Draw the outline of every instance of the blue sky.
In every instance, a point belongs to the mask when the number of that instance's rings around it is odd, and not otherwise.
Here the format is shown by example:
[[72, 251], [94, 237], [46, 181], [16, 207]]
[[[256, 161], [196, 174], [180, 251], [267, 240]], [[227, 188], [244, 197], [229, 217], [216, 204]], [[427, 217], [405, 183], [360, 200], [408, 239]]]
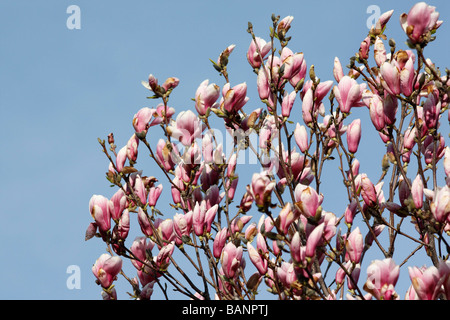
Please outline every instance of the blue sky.
[[[108, 164], [97, 141], [97, 137], [105, 138], [112, 131], [119, 147], [124, 145], [133, 132], [131, 122], [134, 114], [143, 106], [155, 106], [156, 102], [145, 98], [149, 92], [139, 84], [152, 73], [162, 81], [172, 75], [181, 79], [169, 102], [177, 112], [193, 108], [192, 98], [199, 84], [206, 79], [223, 86], [223, 80], [212, 68], [209, 59], [215, 60], [223, 49], [232, 43], [237, 45], [230, 59], [229, 71], [232, 85], [247, 81], [250, 99], [247, 108], [259, 108], [254, 75], [244, 56], [251, 39], [246, 31], [248, 20], [253, 23], [256, 35], [267, 40], [271, 14], [295, 16], [290, 32], [293, 38], [289, 46], [294, 52], [303, 52], [308, 66], [314, 63], [317, 75], [323, 80], [332, 80], [333, 59], [338, 56], [344, 66], [367, 34], [366, 22], [370, 15], [366, 12], [368, 5], [378, 5], [382, 13], [391, 9], [395, 10], [388, 27], [388, 37], [393, 37], [403, 49], [405, 38], [397, 18], [413, 6], [413, 1], [284, 1], [282, 5], [272, 1], [140, 1], [12, 1], [0, 0], [0, 145], [3, 151], [0, 160], [2, 183], [0, 194], [2, 229], [1, 233], [0, 299], [100, 299], [100, 287], [95, 284], [90, 268], [105, 248], [99, 239], [84, 242], [84, 232], [91, 219], [88, 208], [89, 199], [94, 194], [112, 195], [113, 191], [104, 177]], [[437, 39], [425, 52], [442, 69], [448, 66], [450, 23], [450, 6], [447, 0], [428, 2], [436, 6], [444, 23], [437, 33]], [[384, 148], [375, 132], [368, 124], [363, 130], [363, 139], [359, 152], [363, 172], [379, 167]], [[81, 30], [69, 30], [66, 25], [68, 6], [73, 4], [81, 8]], [[69, 290], [66, 285], [69, 265], [78, 265], [81, 271], [81, 289]], [[339, 194], [331, 192], [333, 186], [324, 184], [323, 193], [330, 192], [327, 204], [337, 207], [327, 209], [340, 215], [346, 204], [339, 203]], [[118, 288], [120, 298], [126, 299], [125, 291], [130, 289], [124, 284]], [[300, 112], [300, 103], [296, 102], [293, 111]], [[363, 121], [368, 122], [368, 115], [360, 113]], [[155, 172], [153, 167], [147, 167], [148, 172]], [[170, 197], [169, 189], [162, 196]], [[402, 276], [408, 278], [405, 268]]]

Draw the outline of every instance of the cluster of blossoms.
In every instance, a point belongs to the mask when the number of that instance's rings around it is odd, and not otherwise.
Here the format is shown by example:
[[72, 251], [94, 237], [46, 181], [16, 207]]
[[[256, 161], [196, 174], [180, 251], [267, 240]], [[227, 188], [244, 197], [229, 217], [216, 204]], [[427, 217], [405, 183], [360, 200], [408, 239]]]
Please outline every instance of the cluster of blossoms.
[[[194, 97], [195, 111], [181, 111], [175, 116], [175, 109], [168, 106], [169, 98], [180, 80], [170, 77], [161, 86], [152, 74], [143, 84], [161, 103], [155, 108], [144, 107], [135, 114], [132, 123], [134, 131], [127, 144], [117, 152], [113, 134], [108, 135], [109, 152], [104, 140], [98, 139], [110, 163], [106, 178], [118, 189], [110, 198], [100, 195], [93, 195], [88, 206], [93, 219], [86, 232], [86, 239], [101, 238], [107, 245], [108, 254], [102, 254], [92, 269], [105, 299], [117, 299], [114, 283], [120, 272], [131, 283], [135, 299], [150, 299], [156, 286], [169, 298], [164, 282], [191, 299], [254, 299], [262, 285], [278, 299], [401, 299], [395, 288], [401, 266], [408, 262], [409, 256], [399, 265], [393, 261], [396, 237], [405, 237], [430, 257], [432, 267], [408, 267], [411, 285], [404, 299], [450, 299], [450, 263], [447, 259], [450, 249], [446, 237], [450, 232], [450, 150], [439, 130], [441, 121], [446, 111], [450, 122], [450, 71], [444, 76], [430, 59], [424, 58], [424, 48], [430, 43], [442, 22], [436, 9], [421, 1], [400, 17], [400, 23], [407, 36], [408, 50], [397, 49], [394, 39], [388, 41], [390, 53], [385, 48], [385, 28], [394, 11], [385, 12], [372, 28], [347, 66], [349, 70], [346, 75], [339, 60], [335, 58], [333, 72], [334, 80], [322, 81], [315, 75], [314, 66], [307, 67], [305, 56], [288, 48], [290, 38], [288, 34], [294, 17], [273, 17], [269, 42], [255, 35], [250, 22], [248, 32], [252, 38], [247, 53], [247, 60], [256, 75], [256, 82], [261, 108], [244, 111], [249, 100], [246, 83], [230, 84], [227, 66], [235, 45], [228, 46], [212, 65], [226, 81], [222, 87], [205, 79], [199, 86]], [[378, 182], [361, 171], [357, 154], [362, 135], [361, 120], [351, 118], [353, 108], [365, 108], [386, 149]], [[320, 190], [324, 165], [338, 157], [344, 185], [348, 195], [348, 207], [340, 215], [323, 206], [325, 196]], [[136, 168], [139, 147], [146, 148], [155, 164], [152, 174], [160, 172], [172, 201], [170, 210], [159, 211], [158, 202], [164, 187], [155, 176], [145, 176], [143, 171]], [[253, 174], [248, 184], [239, 179], [238, 158], [243, 150], [251, 151], [259, 161], [261, 170]], [[232, 138], [232, 152], [226, 155], [223, 143], [209, 125], [214, 113]], [[375, 245], [383, 257], [368, 264], [366, 280], [359, 280], [365, 253]], [[136, 272], [135, 278], [127, 277], [122, 269], [122, 258], [129, 259]], [[130, 242], [128, 236], [132, 218], [137, 221], [142, 234]], [[165, 137], [155, 142], [148, 133], [160, 126]], [[404, 220], [413, 223], [416, 234], [406, 234], [401, 227]], [[179, 261], [189, 264], [202, 281], [194, 281], [193, 277]], [[378, 238], [384, 230], [389, 242], [386, 248]], [[446, 178], [440, 187], [440, 163]], [[389, 180], [388, 193], [383, 190], [385, 176]], [[336, 272], [329, 276], [330, 266], [336, 266]], [[302, 109], [296, 110], [294, 104], [300, 100]], [[289, 121], [297, 115], [302, 122]], [[249, 260], [256, 271], [250, 273]], [[369, 59], [373, 59], [375, 66], [369, 66]]]

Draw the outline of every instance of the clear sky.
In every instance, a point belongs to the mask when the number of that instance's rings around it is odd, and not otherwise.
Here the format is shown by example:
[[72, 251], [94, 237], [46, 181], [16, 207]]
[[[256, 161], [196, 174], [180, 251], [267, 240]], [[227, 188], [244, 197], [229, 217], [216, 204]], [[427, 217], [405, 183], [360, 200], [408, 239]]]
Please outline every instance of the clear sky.
[[[344, 66], [367, 34], [368, 6], [377, 4], [382, 12], [395, 9], [386, 33], [404, 48], [405, 37], [399, 23], [399, 15], [412, 7], [413, 1], [235, 1], [125, 1], [48, 0], [44, 1], [0, 0], [0, 145], [2, 152], [0, 167], [2, 182], [0, 189], [0, 214], [2, 225], [0, 236], [0, 299], [99, 299], [101, 288], [94, 283], [91, 266], [105, 249], [99, 238], [84, 242], [85, 229], [92, 220], [88, 208], [89, 199], [94, 194], [112, 195], [113, 191], [104, 177], [108, 164], [97, 141], [97, 136], [104, 139], [113, 131], [119, 148], [124, 145], [133, 132], [131, 122], [134, 114], [143, 106], [155, 106], [156, 102], [145, 98], [149, 92], [139, 83], [152, 73], [162, 81], [172, 75], [180, 79], [180, 86], [173, 92], [170, 104], [177, 112], [193, 108], [192, 98], [199, 84], [206, 78], [222, 86], [224, 81], [211, 66], [209, 59], [216, 60], [221, 51], [232, 43], [237, 45], [230, 59], [229, 69], [232, 85], [247, 81], [250, 99], [246, 109], [261, 107], [256, 91], [256, 79], [244, 56], [252, 38], [246, 32], [248, 20], [253, 23], [256, 35], [267, 40], [271, 14], [295, 16], [290, 32], [293, 38], [289, 46], [295, 52], [303, 52], [308, 66], [314, 63], [317, 75], [323, 80], [332, 80], [333, 59], [338, 56]], [[436, 6], [444, 23], [437, 33], [437, 40], [426, 49], [427, 56], [443, 69], [448, 66], [450, 23], [450, 5], [447, 0], [428, 2]], [[367, 112], [363, 116], [363, 138], [358, 156], [366, 172], [375, 167], [377, 175], [384, 148], [368, 121]], [[333, 192], [333, 184], [323, 184], [328, 210], [340, 215], [346, 205], [338, 202], [339, 193]], [[67, 268], [73, 264], [81, 269], [81, 288], [71, 290], [66, 286]], [[71, 4], [80, 7], [81, 28], [70, 30], [66, 23], [70, 15], [66, 11]], [[130, 289], [124, 284], [118, 287], [119, 298], [126, 299], [125, 291]], [[295, 121], [301, 121], [300, 102], [296, 102], [293, 111], [298, 113]], [[167, 187], [163, 192], [163, 198], [170, 199], [170, 193]], [[132, 228], [137, 228], [137, 221], [132, 219]], [[404, 268], [402, 278], [409, 278]], [[146, 167], [148, 175], [155, 169]]]

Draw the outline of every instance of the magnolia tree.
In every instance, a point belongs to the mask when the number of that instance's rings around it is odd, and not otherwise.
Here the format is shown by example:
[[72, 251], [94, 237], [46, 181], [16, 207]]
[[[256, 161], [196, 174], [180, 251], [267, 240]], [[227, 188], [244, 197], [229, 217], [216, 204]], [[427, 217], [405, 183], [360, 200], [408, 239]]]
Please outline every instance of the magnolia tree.
[[[106, 244], [106, 252], [99, 257], [92, 269], [105, 299], [117, 299], [114, 282], [120, 274], [132, 285], [129, 294], [136, 299], [150, 299], [157, 289], [168, 299], [168, 290], [174, 290], [191, 299], [254, 299], [264, 289], [278, 299], [450, 299], [449, 233], [450, 228], [450, 148], [445, 146], [444, 134], [440, 130], [440, 122], [448, 116], [450, 72], [443, 74], [425, 55], [425, 49], [435, 38], [435, 33], [442, 22], [436, 9], [422, 1], [400, 16], [400, 24], [407, 36], [407, 49], [398, 49], [393, 39], [387, 40], [384, 30], [394, 11], [382, 14], [344, 70], [339, 60], [335, 58], [333, 73], [335, 81], [322, 81], [315, 75], [314, 66], [307, 66], [303, 53], [295, 53], [288, 46], [291, 38], [288, 34], [293, 18], [273, 16], [268, 42], [255, 35], [250, 22], [247, 31], [251, 37], [246, 59], [255, 74], [261, 109], [247, 110], [247, 85], [229, 83], [227, 62], [235, 46], [228, 46], [212, 64], [224, 79], [223, 87], [203, 80], [195, 94], [195, 111], [187, 110], [178, 112], [167, 103], [179, 80], [173, 76], [161, 84], [153, 74], [143, 84], [160, 103], [154, 108], [145, 107], [137, 111], [132, 121], [133, 132], [127, 144], [117, 150], [113, 134], [98, 142], [109, 161], [107, 178], [116, 190], [110, 198], [100, 195], [93, 195], [88, 206], [93, 219], [86, 232], [86, 239], [97, 237]], [[361, 120], [351, 115], [354, 107], [367, 112], [386, 149], [378, 178], [359, 171], [358, 148], [361, 137]], [[342, 185], [348, 198], [346, 212], [332, 212], [333, 208], [322, 206], [325, 196], [319, 188], [328, 182], [322, 173], [329, 162], [338, 162]], [[239, 157], [243, 151], [251, 153], [260, 165], [249, 181], [244, 181], [238, 177]], [[405, 261], [394, 261], [393, 256], [399, 238], [407, 238], [411, 246]], [[410, 286], [407, 292], [397, 292], [396, 285], [402, 266], [409, 274]], [[360, 279], [361, 263], [371, 247], [379, 254], [379, 258], [368, 262], [367, 275]], [[137, 168], [138, 149], [144, 148], [154, 165], [149, 168]], [[429, 262], [417, 267], [405, 264], [418, 251], [426, 252]], [[171, 202], [169, 210], [160, 210], [158, 200], [164, 191]], [[129, 240], [130, 222], [137, 219], [138, 236]], [[224, 136], [231, 137], [231, 151], [224, 153]], [[223, 125], [223, 130], [210, 128], [213, 118]], [[125, 274], [123, 263], [130, 263], [134, 274]], [[302, 100], [301, 111], [291, 108], [297, 100]], [[162, 130], [161, 140], [154, 139], [154, 130]], [[291, 114], [299, 115], [300, 123], [290, 121]]]

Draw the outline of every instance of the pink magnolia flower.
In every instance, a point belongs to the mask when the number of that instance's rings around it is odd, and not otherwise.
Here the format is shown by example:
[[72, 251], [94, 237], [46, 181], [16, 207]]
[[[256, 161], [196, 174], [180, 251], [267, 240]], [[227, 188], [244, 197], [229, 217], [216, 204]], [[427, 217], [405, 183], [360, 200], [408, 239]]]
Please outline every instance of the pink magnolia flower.
[[[267, 247], [265, 252], [259, 248], [257, 249], [252, 246], [250, 242], [248, 243], [247, 244], [247, 248], [249, 255], [250, 259], [261, 275], [265, 275], [267, 272], [268, 266], [268, 262], [264, 255], [267, 251]], [[262, 237], [262, 236], [259, 232], [257, 236], [258, 237]]]
[[334, 61], [333, 70], [333, 75], [336, 81], [339, 83], [340, 81], [344, 76], [344, 74], [342, 66], [338, 57], [335, 57]]
[[240, 202], [239, 209], [240, 211], [245, 213], [249, 211], [251, 208], [253, 201], [253, 196], [251, 192], [250, 187], [251, 186], [247, 185], [247, 190], [242, 197]]
[[279, 279], [281, 282], [285, 287], [290, 288], [292, 283], [297, 280], [297, 278], [293, 263], [291, 263], [283, 261], [281, 264], [281, 266], [276, 268], [276, 274]]
[[353, 222], [353, 220], [357, 212], [357, 204], [356, 200], [353, 199], [352, 201], [347, 207], [345, 211], [344, 218], [345, 216], [345, 223], [348, 224], [352, 224]]
[[313, 230], [309, 235], [306, 244], [306, 248], [305, 253], [306, 257], [311, 258], [315, 256], [316, 249], [322, 242], [325, 225], [323, 222], [313, 229]]
[[289, 81], [295, 76], [301, 72], [300, 78], [304, 79], [306, 71], [306, 65], [303, 58], [303, 53], [293, 53], [289, 48], [285, 47], [282, 52], [280, 57], [281, 63], [284, 67], [282, 78]]
[[[258, 232], [257, 228], [256, 223], [251, 223], [246, 229], [244, 233], [244, 237], [248, 242], [252, 242], [254, 238], [257, 234]], [[233, 222], [235, 220], [234, 218]]]
[[148, 78], [148, 83], [144, 83], [146, 82], [142, 81], [143, 86], [150, 90], [155, 92], [157, 91], [158, 83], [158, 79], [152, 74], [150, 74]]
[[177, 244], [181, 244], [183, 239], [183, 236], [188, 237], [189, 237], [192, 229], [192, 211], [189, 211], [189, 212], [185, 214], [181, 214], [179, 213], [175, 214], [173, 219], [174, 225], [173, 225], [176, 236], [177, 235], [178, 239]]
[[354, 153], [358, 150], [359, 143], [361, 138], [361, 120], [359, 119], [355, 119], [351, 124], [347, 126], [347, 143], [349, 152]]
[[175, 77], [170, 77], [165, 80], [165, 81], [161, 86], [166, 92], [170, 90], [172, 90], [177, 87], [179, 83], [179, 79]]
[[256, 223], [251, 223], [246, 229], [244, 233], [244, 237], [247, 241], [251, 242], [257, 234], [258, 232], [257, 228]]
[[308, 89], [305, 94], [303, 98], [302, 107], [302, 116], [304, 121], [306, 125], [308, 125], [313, 122], [314, 112], [314, 106], [313, 93], [312, 89]]
[[277, 32], [278, 34], [283, 33], [283, 37], [289, 29], [294, 18], [293, 16], [286, 16], [279, 22], [277, 28]]
[[236, 192], [237, 185], [239, 181], [239, 175], [238, 177], [237, 175], [232, 178], [234, 179], [227, 179], [225, 183], [225, 189], [227, 189], [228, 190], [227, 195], [230, 200], [232, 200], [234, 199], [234, 195]]
[[257, 229], [262, 233], [266, 232], [270, 232], [274, 227], [274, 225], [272, 219], [269, 217], [264, 216], [266, 215], [262, 215], [259, 220], [258, 222]]
[[364, 240], [359, 228], [360, 227], [356, 227], [350, 234], [346, 240], [346, 251], [348, 255], [350, 260], [354, 263], [359, 263], [361, 259], [362, 254], [364, 247]]
[[176, 119], [175, 123], [167, 127], [167, 130], [171, 136], [178, 140], [185, 146], [189, 146], [193, 143], [196, 138], [200, 138], [203, 131], [205, 127], [191, 110], [187, 110], [179, 113]]
[[117, 154], [116, 159], [116, 168], [118, 172], [121, 172], [123, 169], [125, 165], [125, 163], [127, 159], [127, 146], [125, 146], [121, 148]]
[[[328, 93], [333, 86], [333, 81], [329, 80], [328, 81], [320, 82], [316, 87], [314, 92], [314, 96], [310, 96], [313, 101], [313, 105], [312, 109], [313, 109], [315, 114], [320, 112], [322, 115], [324, 112], [324, 106], [322, 102], [322, 101]], [[301, 92], [300, 96], [302, 99], [306, 99], [304, 97], [309, 90], [312, 86], [313, 85], [312, 80], [307, 80], [309, 81], [306, 81]]]
[[[337, 230], [336, 226], [338, 219], [334, 213], [326, 211], [321, 211], [321, 216], [318, 222], [319, 224], [324, 223], [323, 239], [327, 242], [331, 241], [331, 240], [335, 235]], [[323, 196], [321, 194], [321, 198], [320, 202], [324, 201], [323, 200]]]
[[423, 300], [436, 300], [439, 295], [442, 291], [442, 284], [444, 279], [442, 279], [439, 270], [434, 266], [430, 266], [432, 267], [426, 268], [408, 267], [409, 274], [414, 290], [417, 295], [418, 299]]
[[[321, 82], [317, 85], [315, 94], [316, 104], [322, 101], [331, 89], [332, 89], [333, 85], [333, 81], [329, 80], [327, 81]], [[309, 83], [311, 81], [310, 79]]]
[[385, 61], [380, 68], [381, 78], [382, 76], [382, 80], [381, 82], [383, 86], [389, 93], [393, 95], [397, 95], [401, 93], [400, 82], [400, 76], [398, 68], [393, 64], [389, 62]]
[[296, 203], [295, 204], [301, 212], [306, 217], [315, 217], [318, 209], [320, 205], [320, 201], [319, 196], [314, 188], [310, 186], [304, 185], [300, 183], [296, 186], [294, 194]]
[[257, 235], [258, 231], [255, 223], [251, 223], [246, 229], [244, 233], [244, 238], [249, 242], [253, 241], [254, 237]]
[[413, 83], [415, 75], [414, 64], [414, 59], [412, 56], [407, 59], [406, 63], [403, 67], [399, 69], [400, 71], [399, 78], [400, 76], [400, 88], [402, 93], [406, 96], [410, 96], [413, 91]]
[[149, 251], [150, 253], [154, 246], [154, 242], [146, 237], [144, 236], [140, 236], [142, 237], [136, 237], [132, 244], [130, 248], [130, 250], [132, 253], [134, 258], [131, 261], [134, 267], [139, 270], [143, 266], [143, 262], [147, 260], [147, 255]]
[[114, 210], [114, 205], [112, 201], [101, 195], [93, 195], [90, 200], [89, 204], [89, 208], [90, 212], [101, 232], [107, 232], [111, 227], [111, 215]]
[[226, 49], [222, 51], [217, 60], [217, 63], [215, 63], [219, 66], [224, 67], [228, 64], [228, 59], [233, 50], [234, 50], [235, 46], [234, 44], [230, 45], [226, 48]]
[[138, 222], [140, 226], [141, 230], [145, 235], [149, 237], [153, 235], [153, 230], [152, 225], [147, 215], [140, 206], [138, 209]]
[[213, 246], [213, 254], [215, 258], [220, 258], [221, 255], [227, 239], [229, 235], [229, 231], [227, 227], [222, 228], [219, 232], [218, 231], [214, 239]]
[[114, 221], [118, 221], [118, 220], [122, 214], [127, 205], [127, 198], [123, 190], [122, 189], [118, 189], [114, 195], [111, 198], [112, 203], [114, 208], [111, 213], [111, 217]]
[[371, 120], [376, 130], [380, 131], [384, 129], [385, 125], [384, 105], [381, 97], [377, 95], [373, 95], [370, 99], [369, 106], [369, 112]]
[[[406, 206], [408, 206], [407, 200], [408, 200], [411, 194], [411, 191], [409, 187], [407, 182], [401, 177], [399, 180], [398, 184], [399, 198], [401, 205]], [[410, 180], [409, 178], [408, 181]]]
[[297, 123], [296, 127], [294, 131], [294, 137], [297, 144], [301, 151], [301, 152], [305, 152], [309, 147], [308, 137], [306, 129], [306, 127]]
[[424, 190], [428, 196], [431, 195], [432, 197], [431, 201], [430, 206], [431, 211], [435, 220], [442, 223], [446, 220], [450, 212], [450, 186], [446, 185], [440, 189], [439, 186], [435, 192], [425, 189]]
[[387, 60], [385, 47], [383, 43], [383, 42], [380, 37], [377, 36], [374, 45], [374, 58], [378, 67], [379, 67]]
[[279, 244], [276, 240], [272, 240], [272, 247], [273, 253], [276, 257], [277, 256], [281, 254], [281, 250]]
[[386, 201], [384, 195], [384, 190], [383, 192], [382, 188], [384, 184], [384, 181], [380, 181], [382, 182], [377, 183], [377, 185], [375, 185], [375, 188], [377, 196], [378, 203], [382, 205]]
[[430, 93], [424, 103], [423, 108], [423, 115], [425, 122], [426, 127], [429, 129], [436, 128], [438, 124], [440, 115], [441, 107], [441, 102], [437, 96], [433, 93]]
[[213, 137], [212, 132], [208, 131], [203, 135], [202, 140], [202, 151], [203, 161], [206, 163], [213, 163], [214, 145], [213, 141]]
[[88, 226], [85, 233], [85, 239], [86, 241], [92, 238], [96, 235], [97, 229], [97, 224], [94, 222], [90, 222]]
[[[253, 39], [247, 51], [247, 59], [250, 64], [253, 68], [258, 68], [262, 65], [263, 61], [262, 62], [261, 58], [264, 59], [271, 49], [271, 43], [264, 40], [256, 36], [254, 41]], [[260, 55], [258, 52], [257, 47], [259, 49]]]
[[110, 287], [118, 274], [122, 268], [122, 259], [118, 256], [112, 256], [105, 253], [100, 256], [96, 261], [91, 270], [101, 286], [106, 289]]
[[413, 6], [410, 10], [408, 14], [404, 13], [400, 16], [400, 22], [402, 27], [404, 31], [407, 35], [412, 43], [418, 43], [423, 42], [427, 37], [428, 39], [430, 33], [436, 30], [442, 23], [442, 21], [438, 21], [439, 13], [435, 11], [435, 7], [429, 5], [424, 2], [419, 2]]
[[[370, 247], [372, 244], [374, 240], [374, 238], [372, 232], [368, 232], [365, 238], [365, 244]], [[379, 224], [381, 225], [376, 225], [373, 229], [375, 236], [378, 237], [384, 229], [385, 227], [385, 225], [383, 225]]]
[[410, 286], [407, 291], [405, 296], [405, 300], [419, 300], [419, 296], [418, 298], [417, 294], [414, 289], [413, 285], [410, 285]]
[[376, 190], [374, 185], [373, 184], [367, 176], [367, 175], [363, 174], [362, 176], [361, 174], [361, 195], [363, 199], [365, 204], [370, 207], [375, 205], [376, 203], [377, 205], [378, 198]]
[[214, 168], [213, 166], [206, 164], [205, 163], [202, 167], [202, 164], [199, 170], [202, 188], [205, 191], [209, 189], [212, 186], [218, 183], [220, 177], [218, 172]]
[[213, 83], [209, 84], [209, 80], [204, 80], [200, 85], [197, 90], [195, 96], [195, 107], [199, 115], [203, 116], [207, 113], [210, 108], [216, 108], [218, 102], [216, 102], [220, 95], [220, 87]]
[[120, 239], [124, 240], [127, 238], [130, 228], [130, 218], [128, 209], [125, 209], [119, 220], [118, 224], [117, 225], [117, 235], [119, 238]]
[[440, 282], [442, 282], [442, 291], [448, 301], [450, 298], [450, 263], [447, 259], [446, 261], [442, 260], [441, 260], [438, 267], [439, 273], [440, 278], [441, 278]]
[[[347, 261], [344, 265], [343, 263], [343, 267], [339, 268], [336, 273], [335, 279], [337, 284], [343, 284], [346, 277], [346, 273], [345, 271], [346, 269], [349, 272], [350, 272], [351, 268], [351, 261]], [[344, 269], [342, 269], [345, 268], [345, 270]]]
[[207, 233], [211, 232], [211, 225], [216, 215], [218, 208], [217, 204], [208, 209], [206, 207], [206, 201], [202, 201], [201, 203], [197, 202], [196, 203], [192, 212], [192, 222], [195, 234], [198, 236], [202, 236]]
[[259, 69], [257, 77], [257, 88], [259, 96], [261, 100], [267, 100], [267, 98], [273, 107], [275, 99], [273, 94], [272, 94], [268, 77], [269, 73], [269, 69], [265, 66], [263, 66]]
[[443, 135], [440, 135], [439, 139], [436, 143], [436, 148], [435, 146], [435, 141], [432, 135], [428, 135], [422, 145], [421, 151], [424, 156], [426, 165], [427, 164], [431, 164], [432, 163], [434, 158], [436, 158], [436, 162], [438, 161], [444, 156], [445, 152], [445, 140]]
[[153, 121], [148, 125], [153, 126], [157, 125], [161, 123], [166, 119], [169, 121], [175, 112], [175, 109], [171, 107], [166, 106], [162, 103], [161, 103], [157, 105], [154, 115], [155, 119], [154, 117]]
[[156, 265], [154, 268], [154, 262], [150, 260], [145, 260], [146, 264], [144, 264], [142, 269], [138, 270], [137, 273], [139, 280], [142, 286], [146, 286], [151, 284], [155, 282], [157, 278], [161, 276], [161, 274], [157, 272], [156, 267]]
[[134, 128], [137, 133], [145, 132], [146, 134], [149, 127], [149, 123], [152, 117], [156, 110], [152, 108], [144, 107], [139, 110], [134, 116], [132, 123]]
[[138, 173], [135, 177], [133, 186], [134, 190], [134, 192], [138, 197], [141, 203], [145, 205], [147, 202], [147, 196], [146, 189], [144, 184], [144, 180], [142, 178]]
[[355, 158], [352, 163], [351, 168], [351, 170], [345, 172], [347, 173], [348, 179], [352, 179], [352, 174], [355, 178], [359, 173], [360, 163], [358, 159]]
[[369, 56], [368, 55], [370, 47], [370, 37], [368, 36], [361, 42], [358, 57], [359, 55], [359, 59], [368, 59]]
[[[282, 149], [282, 158], [285, 164], [291, 164], [290, 171], [287, 165], [285, 166], [287, 175], [288, 174], [289, 176], [292, 171], [292, 178], [296, 181], [298, 181], [305, 177], [307, 160], [306, 160], [305, 156], [296, 151], [295, 148], [289, 153], [287, 150]], [[277, 157], [273, 157], [272, 162], [275, 166], [276, 172], [279, 178], [282, 179], [286, 177], [285, 171], [281, 162], [281, 160]]]
[[275, 182], [269, 178], [268, 172], [264, 171], [261, 173], [254, 173], [252, 177], [251, 186], [251, 193], [256, 205], [261, 208], [263, 208], [270, 203], [270, 197], [273, 190], [275, 186]]
[[163, 246], [156, 257], [154, 257], [154, 261], [156, 266], [160, 272], [165, 272], [170, 264], [171, 258], [174, 250], [174, 244], [172, 243], [166, 244], [168, 245]]
[[400, 269], [391, 258], [389, 258], [382, 260], [376, 260], [371, 263], [367, 269], [367, 280], [364, 286], [365, 290], [373, 295], [376, 299], [381, 300], [395, 300], [399, 298], [395, 290], [395, 286], [397, 282], [399, 275]]
[[383, 99], [383, 105], [384, 121], [386, 125], [390, 125], [395, 123], [396, 119], [396, 115], [398, 108], [398, 102], [397, 98], [389, 94], [384, 93], [386, 94], [385, 95]]
[[222, 267], [224, 275], [229, 279], [233, 279], [237, 274], [238, 270], [241, 265], [243, 261], [243, 249], [241, 246], [237, 247], [231, 242], [230, 242], [225, 245], [222, 252], [220, 260]]
[[228, 161], [227, 168], [227, 174], [226, 174], [228, 178], [235, 176], [235, 171], [237, 163], [237, 153], [233, 153], [230, 157]]
[[158, 224], [157, 229], [160, 236], [164, 243], [165, 244], [170, 243], [175, 240], [176, 236], [176, 234], [174, 230], [174, 221], [171, 219], [165, 219]]
[[135, 135], [137, 134], [133, 134], [131, 138], [129, 140], [126, 147], [126, 155], [130, 162], [136, 162], [138, 154], [139, 138]]
[[406, 51], [400, 50], [395, 54], [394, 59], [390, 62], [386, 61], [382, 64], [380, 68], [381, 78], [381, 84], [390, 94], [395, 95], [402, 93], [406, 96], [410, 96], [413, 90], [413, 82], [415, 74], [414, 65], [415, 55], [410, 51]]
[[[347, 279], [348, 289], [352, 290], [356, 289], [358, 280], [359, 280], [360, 272], [361, 271], [360, 264], [354, 264], [354, 268], [352, 263], [351, 261], [347, 261], [342, 267], [337, 270], [335, 279], [337, 283], [343, 284], [344, 280]], [[346, 273], [343, 268], [347, 270], [351, 277], [349, 277]]]
[[[132, 123], [136, 133], [144, 133], [146, 134], [149, 128], [156, 125], [161, 123], [163, 120], [163, 114], [165, 109], [168, 109], [166, 117], [170, 118], [170, 116], [174, 113], [174, 109], [165, 107], [162, 103], [156, 109], [147, 107], [142, 108], [134, 115]], [[153, 121], [149, 121], [154, 117]]]
[[175, 166], [179, 161], [180, 157], [178, 149], [173, 143], [169, 144], [165, 140], [161, 139], [158, 140], [156, 151], [156, 157], [159, 162], [164, 168], [167, 171], [174, 170]]
[[[185, 174], [188, 176], [190, 172], [193, 167], [192, 165], [198, 165], [202, 163], [201, 159], [202, 155], [200, 148], [197, 142], [198, 141], [193, 141], [191, 145], [190, 145], [184, 149], [184, 152], [181, 157], [181, 162], [182, 166], [177, 166], [180, 167], [180, 171], [178, 173], [176, 168], [175, 170], [175, 174], [177, 175], [181, 178], [178, 174], [181, 173]], [[189, 180], [189, 177], [186, 178], [188, 179], [182, 178], [182, 180], [186, 182], [190, 181]], [[183, 173], [182, 170], [186, 171]]]
[[390, 19], [394, 11], [393, 9], [382, 14], [379, 18], [374, 26], [372, 26], [369, 33], [373, 35], [378, 35], [382, 33], [387, 23]]
[[241, 232], [246, 224], [251, 220], [252, 216], [248, 216], [246, 215], [244, 216], [243, 216], [233, 219], [230, 224], [231, 224], [230, 227], [232, 233], [234, 233]]
[[175, 77], [170, 77], [166, 79], [164, 83], [160, 86], [158, 84], [158, 79], [151, 74], [150, 74], [147, 82], [143, 81], [141, 82], [143, 86], [149, 90], [154, 92], [157, 96], [161, 96], [177, 87], [179, 83], [179, 79]]
[[217, 204], [217, 206], [221, 202], [225, 195], [225, 193], [224, 192], [220, 193], [220, 188], [216, 185], [212, 185], [206, 190], [206, 194], [204, 195], [204, 199], [206, 202], [206, 208], [208, 209]]
[[286, 92], [283, 98], [282, 103], [282, 116], [285, 117], [289, 117], [297, 94], [295, 91], [294, 91], [289, 94]]
[[415, 207], [419, 209], [423, 206], [423, 193], [424, 187], [422, 179], [420, 175], [421, 174], [418, 174], [412, 183], [411, 192], [412, 197]]
[[157, 113], [153, 114], [155, 118], [151, 123], [150, 121], [150, 126], [152, 127], [157, 125], [164, 121], [164, 119], [170, 120], [175, 113], [175, 109], [167, 106], [162, 103], [161, 103], [156, 106], [156, 112]]
[[155, 206], [162, 192], [163, 186], [162, 184], [159, 184], [157, 187], [153, 186], [149, 189], [148, 196], [148, 205], [151, 206]]
[[247, 102], [250, 98], [246, 96], [247, 92], [247, 87], [246, 83], [242, 83], [237, 85], [232, 88], [230, 87], [230, 83], [228, 83], [223, 86], [222, 93], [223, 96], [220, 102], [220, 107], [222, 111], [225, 111], [231, 114], [237, 113]]
[[417, 131], [416, 127], [412, 128], [408, 128], [405, 132], [404, 136], [403, 147], [408, 150], [411, 150], [414, 146], [416, 142], [415, 141], [415, 140], [417, 136]]
[[257, 248], [261, 253], [266, 254], [268, 253], [268, 249], [266, 243], [265, 237], [260, 233], [258, 231], [256, 238], [257, 236], [256, 240]]
[[298, 264], [302, 266], [306, 266], [307, 265], [306, 256], [306, 246], [303, 246], [301, 240], [299, 232], [296, 232], [292, 238], [290, 245], [290, 249], [293, 260]]
[[298, 66], [299, 63], [301, 65], [295, 68], [298, 68], [298, 72], [293, 73], [293, 74], [294, 75], [289, 78], [289, 83], [295, 88], [300, 81], [304, 81], [306, 75], [307, 69], [306, 61], [304, 57], [303, 53], [295, 53], [293, 59], [295, 59]]
[[281, 231], [285, 234], [288, 234], [288, 231], [291, 224], [294, 221], [295, 217], [292, 206], [290, 202], [287, 202], [281, 211], [277, 220], [279, 221], [279, 227]]

